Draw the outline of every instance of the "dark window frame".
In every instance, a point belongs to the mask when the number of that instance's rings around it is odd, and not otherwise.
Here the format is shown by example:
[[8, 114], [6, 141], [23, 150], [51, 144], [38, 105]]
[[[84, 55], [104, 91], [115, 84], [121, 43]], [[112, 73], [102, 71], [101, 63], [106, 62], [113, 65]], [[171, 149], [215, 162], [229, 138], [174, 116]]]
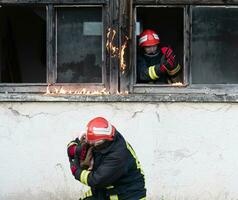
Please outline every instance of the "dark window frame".
[[[112, 20], [117, 13], [112, 11], [116, 8], [109, 2], [105, 0], [80, 1], [70, 1], [66, 0], [60, 1], [60, 4], [56, 2], [54, 4], [50, 1], [41, 1], [40, 3], [36, 0], [30, 1], [24, 0], [20, 1], [11, 0], [7, 1], [0, 1], [0, 5], [5, 6], [11, 5], [18, 6], [38, 6], [45, 7], [46, 11], [46, 45], [47, 49], [46, 56], [46, 66], [47, 70], [46, 77], [46, 83], [0, 83], [0, 93], [46, 93], [48, 85], [54, 89], [59, 90], [62, 88], [73, 91], [79, 91], [85, 89], [88, 91], [101, 91], [105, 89], [114, 95], [118, 90], [118, 75], [111, 71], [117, 71], [116, 67], [117, 61], [112, 61], [117, 59], [110, 57], [111, 52], [106, 51], [106, 47], [105, 46], [107, 38], [106, 37], [106, 32], [108, 27], [115, 27], [116, 22]], [[102, 56], [103, 60], [102, 65], [102, 76], [103, 80], [102, 83], [56, 83], [57, 68], [56, 63], [56, 13], [57, 7], [102, 7], [102, 22], [103, 26], [102, 41]], [[117, 47], [117, 40], [115, 44]], [[114, 25], [111, 23], [115, 23]]]

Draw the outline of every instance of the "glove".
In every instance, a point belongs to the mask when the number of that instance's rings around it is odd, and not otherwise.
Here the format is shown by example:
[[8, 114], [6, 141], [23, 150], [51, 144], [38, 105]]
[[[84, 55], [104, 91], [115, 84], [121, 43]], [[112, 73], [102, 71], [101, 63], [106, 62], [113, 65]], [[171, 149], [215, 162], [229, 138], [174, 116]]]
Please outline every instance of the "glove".
[[175, 55], [172, 50], [171, 48], [167, 47], [163, 47], [161, 50], [163, 54], [162, 58], [161, 56], [160, 66], [160, 70], [164, 72], [166, 71], [170, 71], [174, 69], [176, 64], [175, 61]]
[[79, 155], [80, 159], [80, 161], [85, 160], [86, 156], [87, 156], [87, 152], [89, 147], [89, 145], [85, 143], [86, 144], [82, 144], [82, 146], [81, 151]]
[[74, 179], [80, 180], [80, 175], [82, 170], [78, 164], [76, 163], [78, 162], [70, 162], [70, 167], [72, 175], [76, 178]]
[[80, 162], [80, 167], [83, 169], [92, 169], [92, 160], [93, 156], [92, 152], [93, 148], [92, 146], [88, 148], [86, 152], [85, 158], [81, 159]]
[[76, 165], [72, 163], [70, 166], [71, 172], [74, 176], [76, 172], [77, 170], [77, 169]]
[[80, 142], [79, 141], [78, 139], [77, 144], [73, 144], [68, 147], [70, 153], [71, 148], [72, 150], [73, 148], [73, 152], [74, 156], [70, 158], [69, 157], [70, 165], [71, 173], [74, 175], [75, 179], [79, 180], [81, 171], [82, 171], [80, 167], [80, 155], [82, 151], [82, 146]]
[[80, 139], [80, 142], [82, 146], [82, 148], [79, 156], [80, 160], [80, 167], [83, 169], [88, 169], [92, 168], [92, 156], [93, 158], [92, 152], [92, 148], [93, 150], [92, 146], [89, 145], [86, 141], [86, 134], [83, 134]]
[[74, 159], [74, 157], [76, 150], [77, 144], [73, 142], [72, 142], [68, 144], [67, 149], [67, 153], [70, 160]]
[[76, 139], [70, 142], [67, 146], [67, 153], [70, 160], [74, 159], [75, 154], [76, 152], [77, 146], [79, 146], [80, 145], [81, 146], [79, 139], [77, 137]]
[[84, 160], [86, 157], [87, 151], [90, 145], [86, 142], [86, 139], [85, 134], [83, 134], [80, 139], [80, 144], [81, 142], [82, 148], [80, 154], [79, 153], [80, 160]]
[[81, 145], [82, 144], [86, 143], [86, 133], [85, 133], [81, 136], [80, 141]]

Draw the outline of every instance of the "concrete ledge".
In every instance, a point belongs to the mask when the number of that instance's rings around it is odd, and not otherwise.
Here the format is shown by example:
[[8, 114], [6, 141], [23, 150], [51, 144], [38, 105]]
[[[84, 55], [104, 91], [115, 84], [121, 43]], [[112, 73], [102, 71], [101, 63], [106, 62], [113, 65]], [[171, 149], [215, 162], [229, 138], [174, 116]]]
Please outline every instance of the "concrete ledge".
[[180, 94], [134, 94], [118, 95], [48, 95], [42, 94], [20, 93], [10, 93], [6, 94], [0, 94], [0, 102], [229, 102], [238, 103], [238, 94], [201, 94], [203, 93], [197, 94], [192, 93]]

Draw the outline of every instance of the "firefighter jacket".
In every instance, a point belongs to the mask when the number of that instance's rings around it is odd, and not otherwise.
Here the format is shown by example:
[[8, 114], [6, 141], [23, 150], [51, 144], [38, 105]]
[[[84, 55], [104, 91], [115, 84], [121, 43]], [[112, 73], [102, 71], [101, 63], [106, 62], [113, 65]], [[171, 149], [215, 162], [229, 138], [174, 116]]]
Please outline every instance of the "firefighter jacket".
[[177, 74], [178, 70], [179, 72], [180, 66], [178, 65], [173, 71], [174, 73], [173, 74], [165, 73], [160, 73], [158, 74], [154, 69], [156, 68], [153, 66], [158, 65], [160, 65], [161, 59], [163, 55], [161, 48], [156, 55], [150, 56], [152, 55], [147, 55], [142, 52], [139, 52], [139, 54], [137, 57], [137, 83], [156, 83], [163, 84], [169, 83], [171, 82], [171, 78], [174, 78]]
[[93, 155], [94, 162], [92, 171], [84, 170], [83, 169], [78, 180], [92, 188], [85, 194], [85, 199], [108, 200], [144, 200], [146, 195], [145, 183], [144, 179], [144, 175], [143, 171], [134, 151], [130, 145], [130, 144], [126, 142], [122, 135], [117, 131], [116, 131], [114, 139], [108, 146], [103, 149], [99, 150], [94, 150]]

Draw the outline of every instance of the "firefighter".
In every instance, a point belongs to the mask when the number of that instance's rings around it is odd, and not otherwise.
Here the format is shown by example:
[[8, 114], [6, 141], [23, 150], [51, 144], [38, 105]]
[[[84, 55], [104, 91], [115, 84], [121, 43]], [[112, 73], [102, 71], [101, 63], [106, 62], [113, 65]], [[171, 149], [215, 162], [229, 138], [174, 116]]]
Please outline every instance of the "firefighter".
[[[81, 140], [77, 139], [69, 143], [68, 148], [68, 154], [70, 161], [71, 171], [76, 180], [90, 187], [89, 191], [84, 194], [83, 200], [145, 200], [146, 194], [144, 175], [143, 171], [134, 151], [131, 146], [115, 128], [115, 127], [108, 122], [105, 118], [100, 117], [96, 117], [88, 123], [85, 137], [82, 137]], [[85, 153], [84, 147], [86, 143], [88, 146], [86, 156], [84, 159]], [[81, 165], [82, 159], [85, 164]]]
[[139, 39], [140, 54], [137, 57], [137, 83], [172, 83], [174, 78], [175, 78], [180, 70], [181, 66], [177, 63], [175, 55], [173, 51], [170, 47], [160, 47], [160, 39], [157, 33], [150, 29], [146, 29], [140, 34]]

